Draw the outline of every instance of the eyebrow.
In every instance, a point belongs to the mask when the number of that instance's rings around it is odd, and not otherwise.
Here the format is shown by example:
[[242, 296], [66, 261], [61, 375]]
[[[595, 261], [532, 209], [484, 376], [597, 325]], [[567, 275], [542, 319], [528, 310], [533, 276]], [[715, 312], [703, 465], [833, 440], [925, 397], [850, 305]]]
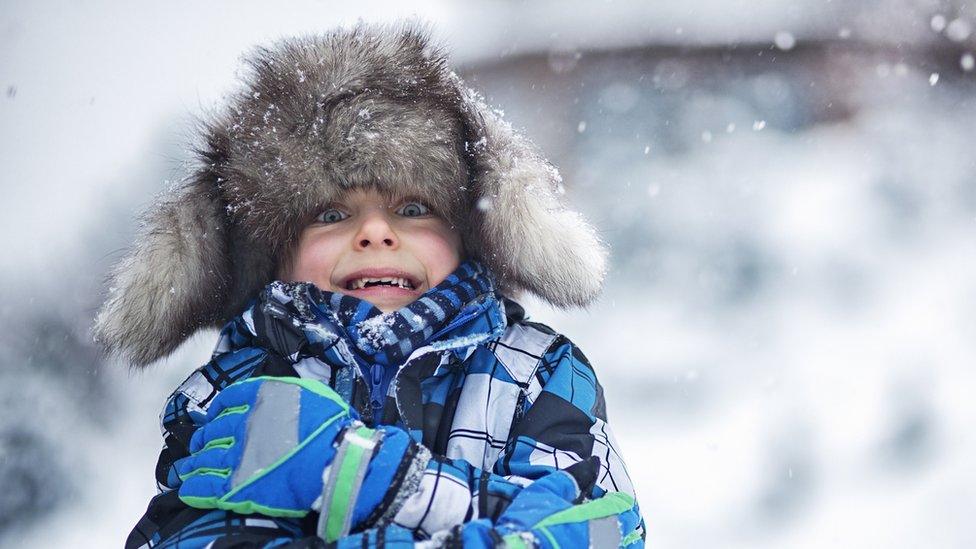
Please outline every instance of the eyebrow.
[[[414, 193], [408, 193], [400, 191], [378, 191], [382, 199], [386, 200], [389, 207], [397, 206], [404, 202], [411, 201], [419, 202], [433, 209], [433, 207], [428, 200]], [[343, 193], [342, 197], [333, 199], [326, 202], [320, 207], [324, 209], [332, 207], [340, 207], [349, 208], [350, 206], [345, 197], [347, 193]]]
[[390, 202], [392, 206], [403, 202], [407, 200], [413, 200], [422, 201], [422, 199], [414, 194], [405, 192], [401, 188], [387, 192], [382, 193]]

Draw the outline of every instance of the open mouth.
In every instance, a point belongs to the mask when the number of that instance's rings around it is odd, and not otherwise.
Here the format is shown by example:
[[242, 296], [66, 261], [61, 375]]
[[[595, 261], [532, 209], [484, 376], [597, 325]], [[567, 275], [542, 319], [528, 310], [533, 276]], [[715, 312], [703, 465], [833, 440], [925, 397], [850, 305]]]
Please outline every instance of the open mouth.
[[366, 292], [375, 293], [375, 292], [396, 294], [401, 293], [415, 293], [422, 284], [422, 280], [410, 273], [402, 269], [385, 267], [370, 267], [351, 272], [339, 281], [336, 286], [352, 293]]
[[412, 291], [416, 288], [416, 284], [408, 278], [400, 277], [361, 277], [351, 279], [346, 282], [345, 287], [349, 291], [377, 287], [394, 287]]

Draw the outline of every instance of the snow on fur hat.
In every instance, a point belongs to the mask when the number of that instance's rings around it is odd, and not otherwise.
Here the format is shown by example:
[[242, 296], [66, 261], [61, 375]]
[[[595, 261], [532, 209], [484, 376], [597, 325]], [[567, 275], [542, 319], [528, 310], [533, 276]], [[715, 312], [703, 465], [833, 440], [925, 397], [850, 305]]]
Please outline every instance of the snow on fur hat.
[[275, 277], [277, 262], [285, 258], [303, 227], [326, 204], [350, 188], [369, 187], [399, 196], [412, 195], [423, 199], [459, 230], [467, 255], [480, 260], [493, 271], [503, 292], [529, 291], [560, 307], [586, 305], [599, 294], [605, 271], [606, 250], [588, 223], [562, 203], [559, 173], [449, 69], [444, 51], [431, 45], [425, 28], [408, 23], [392, 26], [359, 25], [321, 35], [284, 40], [269, 48], [260, 48], [246, 61], [252, 71], [222, 113], [203, 125], [203, 144], [198, 149], [199, 167], [177, 187], [167, 192], [147, 213], [131, 251], [113, 270], [110, 292], [95, 321], [96, 340], [134, 364], [145, 365], [167, 355], [198, 329], [222, 324], [239, 312], [254, 293]]

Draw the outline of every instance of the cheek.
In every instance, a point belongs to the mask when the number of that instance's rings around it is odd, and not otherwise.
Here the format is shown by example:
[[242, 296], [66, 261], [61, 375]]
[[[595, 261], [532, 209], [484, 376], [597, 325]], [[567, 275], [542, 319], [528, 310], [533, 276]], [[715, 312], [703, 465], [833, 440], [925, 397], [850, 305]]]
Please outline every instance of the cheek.
[[445, 226], [426, 229], [415, 234], [415, 248], [418, 257], [423, 263], [427, 271], [429, 282], [432, 286], [439, 283], [458, 267], [460, 263], [461, 253], [460, 237]]
[[338, 260], [340, 250], [335, 238], [326, 238], [321, 235], [303, 235], [298, 243], [290, 269], [286, 271], [284, 276], [288, 281], [297, 282], [305, 281], [314, 283], [321, 288], [327, 288], [330, 283], [330, 277]]

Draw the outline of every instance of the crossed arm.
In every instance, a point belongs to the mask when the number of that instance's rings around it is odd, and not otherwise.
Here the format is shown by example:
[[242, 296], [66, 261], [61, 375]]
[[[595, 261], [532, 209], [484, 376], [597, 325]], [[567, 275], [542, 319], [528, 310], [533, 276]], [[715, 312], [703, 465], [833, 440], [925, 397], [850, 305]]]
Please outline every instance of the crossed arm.
[[[529, 391], [532, 395], [491, 471], [483, 471], [465, 461], [427, 456], [407, 487], [394, 478], [405, 462], [404, 453], [387, 451], [384, 460], [376, 461], [377, 453], [366, 466], [366, 472], [386, 471], [363, 492], [370, 492], [363, 509], [348, 510], [351, 524], [334, 540], [337, 546], [378, 547], [411, 544], [417, 539], [428, 539], [427, 545], [512, 546], [521, 542], [543, 546], [573, 546], [595, 542], [599, 545], [643, 546], [643, 524], [622, 461], [616, 452], [606, 418], [601, 390], [585, 357], [566, 339], [551, 347]], [[164, 491], [150, 505], [149, 511], [131, 535], [127, 546], [189, 547], [194, 546], [234, 547], [323, 546], [323, 539], [310, 533], [323, 531], [314, 499], [321, 496], [329, 478], [328, 473], [314, 488], [292, 502], [296, 514], [247, 514], [241, 497], [220, 509], [215, 500], [234, 489], [214, 492], [209, 503], [194, 497], [188, 486], [211, 475], [190, 475], [200, 464], [184, 457], [227, 435], [212, 428], [171, 430], [156, 475]], [[395, 449], [390, 440], [407, 440], [396, 427], [381, 427], [379, 448]], [[342, 447], [339, 429], [316, 456]], [[290, 475], [305, 470], [337, 469], [336, 464], [315, 462], [307, 469], [292, 467]], [[266, 478], [265, 486], [287, 486], [287, 479]], [[417, 456], [425, 453], [420, 448], [407, 460], [416, 465]], [[234, 408], [230, 392], [222, 409]], [[310, 416], [309, 425], [316, 425], [322, 417]], [[569, 473], [552, 474], [578, 463]]]

